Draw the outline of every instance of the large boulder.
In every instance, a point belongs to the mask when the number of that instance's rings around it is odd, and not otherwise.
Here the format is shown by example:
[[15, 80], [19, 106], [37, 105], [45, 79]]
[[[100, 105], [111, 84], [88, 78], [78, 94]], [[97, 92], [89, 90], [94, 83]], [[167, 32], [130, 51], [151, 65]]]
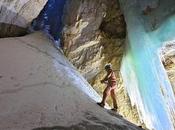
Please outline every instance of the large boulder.
[[90, 86], [86, 81], [66, 59], [52, 44], [42, 33], [37, 33], [22, 37], [0, 39], [1, 48], [0, 49], [0, 59], [1, 63], [0, 68], [0, 122], [0, 129], [3, 130], [141, 130], [141, 129], [125, 120], [121, 117], [113, 112], [103, 109], [96, 105], [95, 101], [99, 101], [101, 99], [98, 95]]
[[0, 37], [4, 37], [17, 36], [26, 34], [27, 30], [26, 28], [29, 26], [33, 19], [37, 17], [40, 12], [43, 8], [47, 1], [47, 0], [10, 0], [1, 0], [0, 3]]

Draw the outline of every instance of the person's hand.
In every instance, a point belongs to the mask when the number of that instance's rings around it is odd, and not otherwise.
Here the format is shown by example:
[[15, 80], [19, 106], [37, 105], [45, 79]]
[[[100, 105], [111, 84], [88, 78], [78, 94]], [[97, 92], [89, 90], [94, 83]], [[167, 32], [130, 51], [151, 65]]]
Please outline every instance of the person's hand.
[[102, 83], [104, 83], [104, 80], [99, 81]]

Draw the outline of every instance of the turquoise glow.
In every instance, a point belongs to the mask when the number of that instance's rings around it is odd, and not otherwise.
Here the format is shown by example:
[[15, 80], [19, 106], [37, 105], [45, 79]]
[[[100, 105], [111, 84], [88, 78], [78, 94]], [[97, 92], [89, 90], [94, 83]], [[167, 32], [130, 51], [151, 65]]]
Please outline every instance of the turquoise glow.
[[[173, 118], [175, 117], [175, 99], [173, 91], [165, 70], [159, 56], [159, 49], [164, 46], [164, 43], [168, 41], [175, 40], [175, 16], [171, 14], [171, 16], [165, 18], [162, 23], [161, 23], [154, 29], [151, 28], [148, 22], [152, 17], [144, 16], [142, 12], [142, 7], [138, 1], [128, 0], [121, 0], [120, 2], [122, 7], [127, 25], [128, 36], [127, 39], [127, 49], [125, 54], [123, 58], [121, 70], [122, 75], [128, 93], [131, 99], [132, 105], [136, 105], [136, 106], [139, 111], [140, 117], [149, 129], [160, 130], [174, 130], [174, 126], [173, 126], [175, 122]], [[143, 0], [143, 3], [151, 5], [157, 3], [150, 3], [150, 1]]]

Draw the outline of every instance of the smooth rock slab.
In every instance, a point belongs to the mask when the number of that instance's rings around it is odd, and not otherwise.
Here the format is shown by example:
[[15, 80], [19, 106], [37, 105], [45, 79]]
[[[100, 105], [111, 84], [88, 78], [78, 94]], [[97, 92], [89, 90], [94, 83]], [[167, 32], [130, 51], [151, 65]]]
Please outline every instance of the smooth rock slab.
[[0, 39], [0, 107], [0, 130], [99, 130], [141, 130], [138, 127], [121, 118], [119, 115], [113, 114], [104, 109], [101, 108], [95, 104], [95, 101], [99, 101], [101, 99], [98, 95], [60, 52], [53, 47], [51, 41], [46, 38], [42, 33], [37, 33], [22, 37]]

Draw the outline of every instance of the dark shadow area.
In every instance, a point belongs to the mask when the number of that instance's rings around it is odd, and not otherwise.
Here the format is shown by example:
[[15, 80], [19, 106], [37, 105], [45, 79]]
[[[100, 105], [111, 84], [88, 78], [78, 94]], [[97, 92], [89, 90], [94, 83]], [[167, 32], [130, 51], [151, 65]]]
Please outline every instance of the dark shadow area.
[[[86, 121], [83, 122], [76, 125], [74, 125], [67, 127], [61, 126], [47, 127], [35, 128], [31, 130], [131, 130], [136, 128], [136, 126], [129, 124], [130, 125], [130, 129], [128, 126], [122, 125], [124, 126], [120, 125], [120, 126], [118, 125], [106, 123], [100, 124], [95, 124], [95, 123], [93, 124]], [[139, 130], [143, 130], [142, 128], [138, 127], [137, 129]]]
[[125, 38], [126, 36], [126, 24], [123, 13], [122, 12], [120, 8], [120, 5], [118, 1], [117, 0], [115, 1], [108, 2], [106, 3], [107, 7], [107, 11], [106, 15], [103, 20], [100, 26], [100, 30], [107, 36], [110, 38]]
[[140, 1], [140, 4], [139, 2], [142, 12], [142, 13], [145, 17], [146, 22], [145, 25], [147, 29], [147, 31], [150, 31], [158, 29], [164, 21], [165, 21], [171, 16], [175, 13], [175, 7], [174, 9], [175, 1], [173, 0], [149, 0], [147, 1]]
[[28, 34], [27, 28], [23, 28], [16, 25], [9, 24], [5, 23], [0, 23], [0, 38], [10, 37], [14, 37], [23, 36], [27, 34]]
[[[65, 127], [66, 126], [59, 126], [47, 127], [35, 128], [32, 130], [129, 130], [136, 129], [136, 126], [133, 124], [125, 120], [126, 125], [122, 125], [119, 123], [121, 125], [109, 123], [104, 122], [100, 119], [96, 117], [92, 116], [91, 112], [86, 112], [84, 116], [86, 119], [86, 120], [81, 122], [81, 123], [78, 124]], [[124, 120], [121, 116], [120, 116], [114, 112], [112, 115], [113, 116], [119, 119]], [[138, 127], [138, 130], [143, 130], [143, 129]], [[108, 113], [111, 115], [111, 112]]]
[[[6, 15], [9, 15], [4, 18], [8, 20], [10, 19], [10, 21], [7, 21], [9, 23], [5, 23], [6, 21], [4, 22], [0, 22], [0, 38], [9, 37], [23, 36], [27, 34], [27, 26], [26, 28], [24, 27], [25, 28], [18, 26], [19, 24], [20, 26], [20, 22], [23, 23], [27, 23], [27, 20], [26, 19], [15, 12], [14, 12], [11, 10], [7, 9], [7, 7], [3, 6], [1, 6], [1, 11], [4, 12], [8, 12], [8, 14]], [[18, 25], [14, 25], [14, 24], [18, 24]]]

